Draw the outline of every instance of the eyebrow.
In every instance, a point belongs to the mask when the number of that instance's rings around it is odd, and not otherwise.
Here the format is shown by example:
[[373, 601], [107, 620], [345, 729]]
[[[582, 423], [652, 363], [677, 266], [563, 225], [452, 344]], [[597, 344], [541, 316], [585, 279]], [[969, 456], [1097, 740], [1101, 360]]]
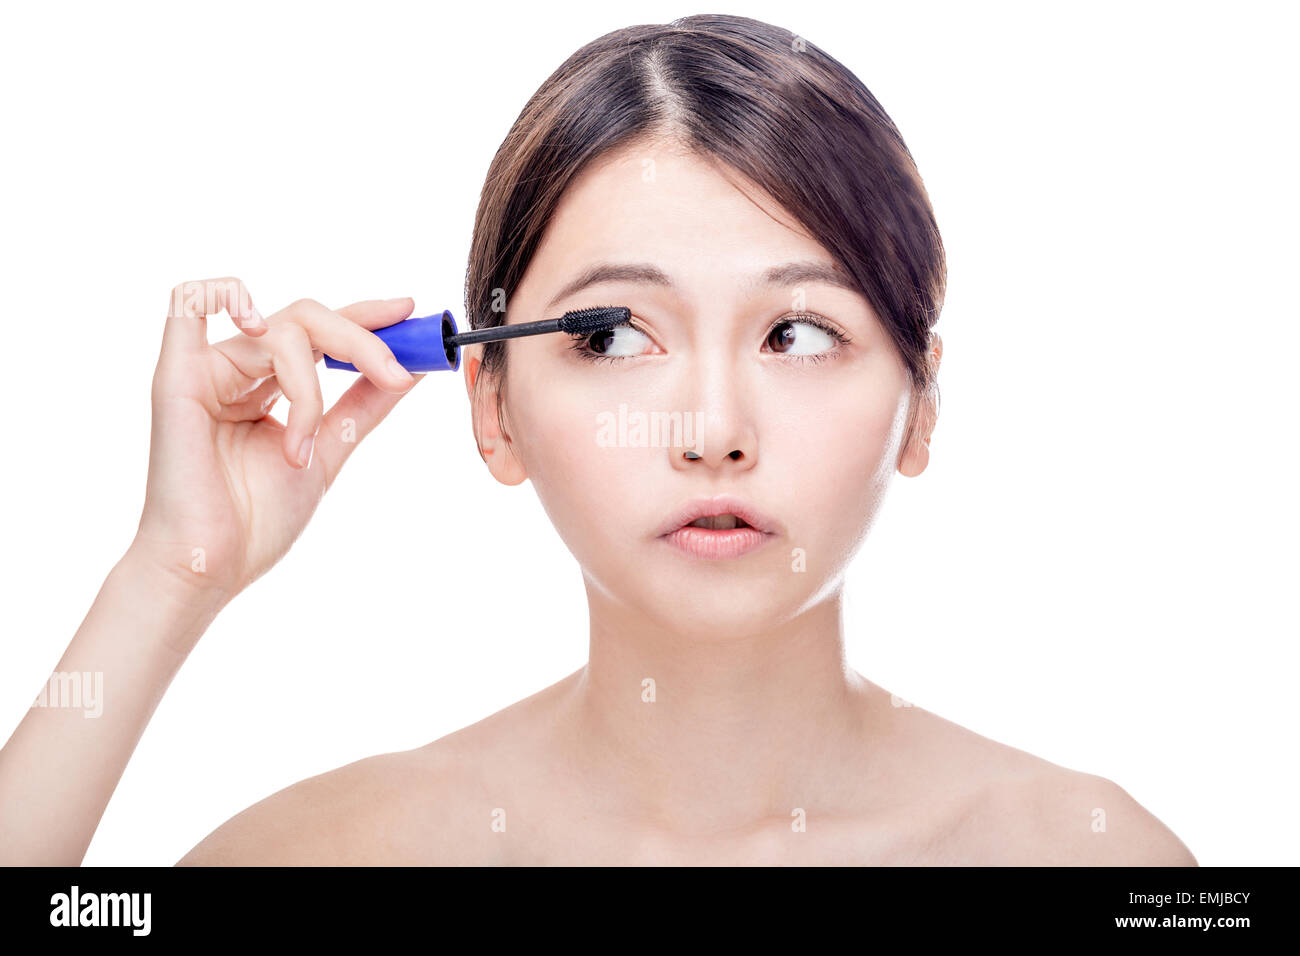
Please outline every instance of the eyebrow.
[[[557, 303], [591, 286], [605, 282], [620, 282], [659, 286], [671, 288], [674, 284], [667, 274], [652, 263], [630, 263], [598, 262], [567, 283], [549, 302], [543, 313], [550, 313]], [[773, 266], [756, 276], [747, 284], [749, 288], [797, 285], [803, 283], [823, 283], [855, 292], [859, 291], [855, 283], [832, 263], [814, 260], [798, 260]]]

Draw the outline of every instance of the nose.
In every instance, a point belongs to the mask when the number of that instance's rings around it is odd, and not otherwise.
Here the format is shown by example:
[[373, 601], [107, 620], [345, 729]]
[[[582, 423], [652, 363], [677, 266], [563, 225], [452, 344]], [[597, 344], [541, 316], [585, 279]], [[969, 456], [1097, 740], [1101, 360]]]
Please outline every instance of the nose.
[[673, 469], [681, 471], [706, 471], [735, 476], [757, 466], [758, 444], [754, 412], [762, 404], [758, 394], [764, 383], [746, 354], [732, 340], [732, 324], [720, 321], [709, 324], [691, 343], [693, 347], [683, 352], [683, 360], [677, 367], [678, 378], [672, 391], [683, 404], [679, 407], [697, 410], [691, 413], [694, 427], [676, 446], [668, 449]]
[[752, 469], [757, 464], [757, 437], [748, 417], [740, 411], [734, 397], [727, 405], [714, 405], [706, 412], [695, 413], [696, 425], [690, 440], [669, 449], [673, 467], [678, 470], [705, 469], [738, 473]]

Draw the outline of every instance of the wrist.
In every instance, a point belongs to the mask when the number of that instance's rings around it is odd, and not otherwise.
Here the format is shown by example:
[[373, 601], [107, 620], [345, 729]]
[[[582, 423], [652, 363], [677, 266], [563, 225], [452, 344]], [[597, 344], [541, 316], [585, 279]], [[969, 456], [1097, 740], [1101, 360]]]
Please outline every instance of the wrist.
[[111, 572], [129, 589], [136, 591], [158, 607], [160, 611], [173, 617], [206, 625], [235, 596], [201, 571], [195, 570], [159, 553], [158, 549], [136, 538]]

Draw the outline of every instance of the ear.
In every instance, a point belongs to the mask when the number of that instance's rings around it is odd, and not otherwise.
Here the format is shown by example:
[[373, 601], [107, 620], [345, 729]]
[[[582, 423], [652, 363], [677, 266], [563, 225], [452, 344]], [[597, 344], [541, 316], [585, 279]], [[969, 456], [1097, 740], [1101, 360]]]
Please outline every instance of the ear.
[[486, 376], [480, 383], [479, 378], [482, 367], [482, 345], [463, 346], [462, 353], [466, 387], [470, 401], [473, 431], [480, 455], [495, 478], [506, 485], [518, 485], [527, 478], [526, 470], [513, 452], [512, 442], [501, 430], [499, 416], [501, 412], [499, 391], [496, 382]]
[[[938, 393], [935, 385], [926, 395], [913, 395], [915, 406], [914, 413], [910, 415], [910, 426], [898, 464], [898, 471], [909, 478], [920, 475], [928, 465], [930, 437], [937, 422], [938, 410]], [[935, 382], [942, 354], [942, 340], [938, 334], [930, 332], [930, 348], [927, 358], [930, 370], [931, 381]]]

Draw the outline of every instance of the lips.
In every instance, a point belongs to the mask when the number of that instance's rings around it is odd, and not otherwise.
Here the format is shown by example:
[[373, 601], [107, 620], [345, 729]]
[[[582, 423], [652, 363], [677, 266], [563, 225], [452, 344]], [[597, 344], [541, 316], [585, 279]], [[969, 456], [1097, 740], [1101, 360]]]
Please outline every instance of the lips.
[[779, 525], [775, 520], [744, 499], [730, 494], [721, 494], [716, 496], [696, 498], [685, 503], [673, 512], [657, 530], [657, 535], [663, 537], [695, 523], [720, 531], [735, 528], [750, 528], [768, 535], [779, 533]]

